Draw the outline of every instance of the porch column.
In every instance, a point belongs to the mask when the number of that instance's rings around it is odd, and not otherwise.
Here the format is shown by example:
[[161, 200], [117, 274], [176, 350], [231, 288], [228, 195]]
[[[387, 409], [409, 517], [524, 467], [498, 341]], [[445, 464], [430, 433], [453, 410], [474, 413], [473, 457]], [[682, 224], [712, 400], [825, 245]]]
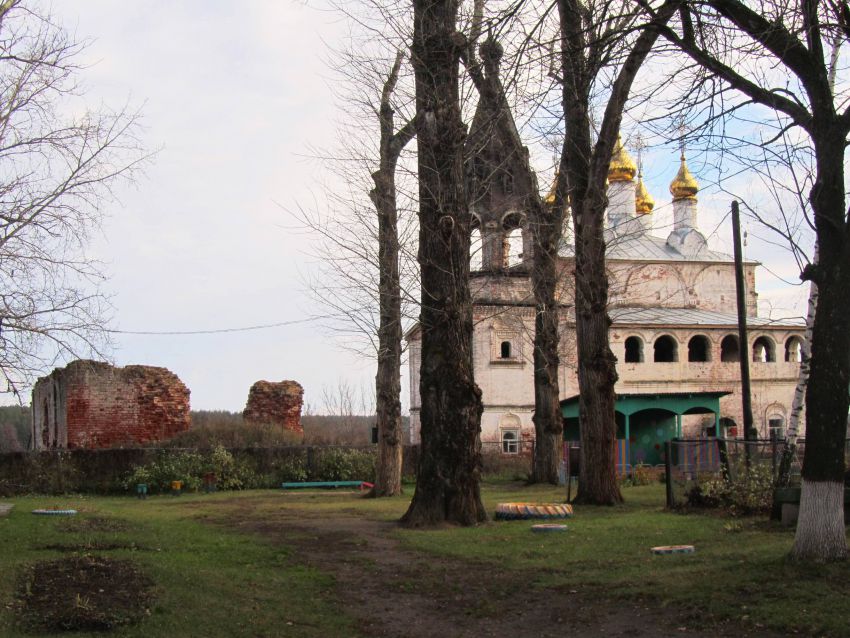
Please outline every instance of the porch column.
[[682, 437], [682, 415], [680, 414], [676, 414], [676, 424], [677, 438], [681, 439]]
[[630, 444], [630, 416], [627, 412], [625, 415], [624, 413], [625, 420], [624, 424], [625, 442], [626, 449], [628, 452], [628, 457], [626, 461], [629, 466], [632, 466], [632, 452]]

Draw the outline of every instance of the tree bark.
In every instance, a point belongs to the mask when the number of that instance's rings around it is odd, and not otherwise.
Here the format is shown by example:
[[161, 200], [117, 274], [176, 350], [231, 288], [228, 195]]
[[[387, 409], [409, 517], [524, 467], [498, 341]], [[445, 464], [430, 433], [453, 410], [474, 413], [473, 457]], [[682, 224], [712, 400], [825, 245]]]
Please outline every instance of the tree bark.
[[372, 176], [375, 185], [370, 194], [378, 215], [379, 315], [376, 390], [376, 415], [378, 434], [378, 450], [375, 481], [370, 497], [395, 496], [402, 493], [403, 434], [401, 421], [400, 374], [402, 345], [401, 314], [401, 296], [399, 272], [399, 243], [397, 225], [398, 220], [395, 178], [395, 171], [401, 151], [414, 134], [414, 122], [409, 122], [398, 132], [394, 132], [394, 113], [390, 101], [397, 81], [402, 56], [399, 52], [383, 89], [379, 113], [380, 135], [380, 150], [379, 169]]
[[559, 402], [558, 370], [559, 366], [558, 343], [559, 306], [556, 296], [558, 279], [558, 250], [563, 219], [563, 198], [553, 205], [544, 205], [539, 193], [538, 181], [530, 163], [527, 149], [523, 144], [515, 125], [499, 74], [499, 61], [501, 57], [501, 47], [492, 37], [480, 46], [483, 70], [474, 53], [475, 40], [473, 37], [465, 56], [468, 72], [480, 94], [480, 99], [498, 106], [499, 116], [494, 130], [512, 157], [512, 165], [516, 173], [513, 178], [518, 189], [526, 194], [525, 203], [533, 238], [533, 262], [531, 274], [532, 287], [535, 298], [535, 334], [533, 348], [535, 407], [533, 419], [535, 426], [535, 444], [530, 482], [558, 484], [559, 467], [563, 428]]
[[619, 132], [623, 112], [633, 81], [659, 35], [659, 28], [667, 23], [680, 3], [676, 0], [667, 0], [644, 26], [629, 50], [612, 84], [596, 143], [592, 143], [590, 108], [590, 96], [605, 56], [599, 47], [609, 46], [605, 41], [587, 41], [595, 26], [588, 23], [591, 14], [580, 0], [558, 0], [561, 35], [561, 60], [563, 79], [562, 101], [565, 125], [565, 134], [560, 171], [566, 178], [575, 231], [575, 306], [578, 365], [581, 459], [577, 501], [586, 503], [611, 504], [623, 502], [617, 479], [614, 452], [616, 432], [615, 407], [616, 360], [609, 346], [608, 283], [605, 259], [604, 222], [607, 205], [606, 180], [616, 137]]
[[[850, 255], [847, 223], [845, 219], [844, 174], [843, 160], [845, 131], [836, 130], [827, 117], [816, 118], [824, 133], [814, 136], [817, 167], [816, 180], [810, 195], [817, 233], [818, 249], [818, 264], [807, 269], [806, 275], [818, 285], [818, 304], [812, 332], [810, 375], [806, 390], [806, 446], [801, 477], [807, 487], [801, 499], [801, 508], [792, 555], [796, 559], [829, 561], [847, 558], [847, 546], [843, 526], [839, 528], [829, 522], [830, 518], [843, 520], [843, 498], [834, 504], [829, 495], [843, 492], [845, 468], [845, 448], [850, 380], [850, 298], [846, 295], [850, 282]], [[827, 516], [822, 509], [831, 502], [836, 508]], [[807, 504], [807, 494], [818, 503]]]
[[563, 198], [556, 197], [556, 202], [551, 205], [542, 206], [538, 199], [537, 206], [530, 207], [530, 221], [534, 240], [533, 263], [531, 280], [535, 299], [535, 332], [533, 353], [535, 408], [533, 419], [535, 426], [535, 443], [531, 482], [557, 484], [563, 437], [563, 422], [559, 403], [560, 393], [558, 377], [559, 363], [558, 347], [559, 343], [558, 329], [560, 308], [556, 295], [559, 278], [558, 267], [558, 248], [560, 243], [563, 218]]
[[456, 32], [458, 0], [414, 0], [414, 36], [412, 55], [416, 85], [420, 223], [419, 256], [421, 271], [421, 310], [422, 346], [420, 379], [421, 407], [421, 449], [415, 495], [401, 522], [409, 527], [430, 526], [446, 522], [471, 526], [488, 518], [480, 496], [481, 447], [480, 442], [481, 392], [474, 382], [472, 359], [472, 308], [469, 287], [470, 213], [466, 201], [463, 168], [463, 151], [466, 132], [461, 119], [459, 100], [459, 58], [465, 42]]

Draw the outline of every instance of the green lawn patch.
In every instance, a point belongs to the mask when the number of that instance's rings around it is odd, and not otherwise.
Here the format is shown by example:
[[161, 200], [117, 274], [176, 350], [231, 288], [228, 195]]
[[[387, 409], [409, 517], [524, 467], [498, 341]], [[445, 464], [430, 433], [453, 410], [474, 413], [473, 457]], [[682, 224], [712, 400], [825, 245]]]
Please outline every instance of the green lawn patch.
[[[108, 635], [152, 638], [182, 636], [227, 637], [231, 636], [344, 637], [355, 635], [348, 620], [334, 607], [333, 578], [298, 564], [286, 546], [273, 546], [250, 535], [228, 531], [204, 523], [205, 517], [215, 515], [223, 501], [241, 497], [228, 494], [149, 498], [143, 501], [130, 498], [14, 498], [16, 506], [9, 517], [0, 519], [0, 636], [25, 637], [33, 626], [29, 620], [20, 623], [14, 603], [18, 586], [46, 562], [96, 556], [97, 560], [130, 561], [151, 582], [151, 597], [139, 622], [119, 627], [116, 622]], [[31, 509], [60, 506], [77, 509], [81, 514], [71, 520], [32, 516]], [[82, 596], [79, 603], [97, 611], [104, 611], [95, 598]], [[100, 636], [104, 634], [82, 631], [73, 636]], [[108, 552], [96, 550], [98, 545], [112, 547]], [[262, 491], [243, 495], [256, 498]], [[71, 607], [78, 604], [74, 595]]]

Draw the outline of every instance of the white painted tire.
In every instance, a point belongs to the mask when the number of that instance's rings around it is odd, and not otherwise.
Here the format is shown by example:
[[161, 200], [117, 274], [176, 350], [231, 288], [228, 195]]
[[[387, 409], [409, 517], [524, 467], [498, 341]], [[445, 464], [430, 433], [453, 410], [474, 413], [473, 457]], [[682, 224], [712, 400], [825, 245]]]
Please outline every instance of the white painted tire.
[[501, 503], [497, 505], [495, 516], [495, 520], [516, 520], [539, 519], [553, 519], [568, 518], [573, 515], [572, 505], [566, 504], [546, 504], [524, 503]]
[[682, 554], [690, 554], [695, 553], [695, 548], [691, 545], [674, 545], [672, 546], [663, 546], [653, 547], [650, 551], [654, 554], [659, 555]]
[[62, 510], [56, 509], [37, 509], [32, 511], [33, 514], [40, 515], [67, 516], [76, 515], [78, 511], [71, 509]]

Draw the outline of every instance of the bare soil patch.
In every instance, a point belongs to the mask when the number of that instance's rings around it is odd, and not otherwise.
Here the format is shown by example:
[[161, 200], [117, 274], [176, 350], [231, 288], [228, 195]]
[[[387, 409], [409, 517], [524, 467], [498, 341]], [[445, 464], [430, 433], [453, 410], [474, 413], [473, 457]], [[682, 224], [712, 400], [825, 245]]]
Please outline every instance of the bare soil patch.
[[152, 597], [153, 583], [132, 561], [85, 555], [38, 562], [27, 567], [19, 580], [16, 609], [22, 628], [35, 634], [87, 630], [108, 630], [120, 625], [136, 622], [149, 613], [148, 607]]
[[256, 533], [274, 541], [297, 548], [292, 560], [335, 576], [336, 588], [330, 593], [346, 613], [355, 618], [363, 636], [382, 638], [455, 638], [491, 636], [511, 636], [515, 638], [563, 638], [595, 635], [641, 637], [676, 635], [696, 637], [735, 636], [777, 636], [770, 632], [708, 620], [697, 611], [667, 608], [654, 601], [619, 600], [602, 590], [583, 587], [548, 587], [539, 582], [541, 570], [503, 571], [493, 565], [422, 554], [405, 549], [393, 534], [396, 523], [366, 519], [343, 512], [327, 518], [306, 509], [251, 516], [251, 508], [233, 501], [228, 517], [215, 517], [217, 523]]

